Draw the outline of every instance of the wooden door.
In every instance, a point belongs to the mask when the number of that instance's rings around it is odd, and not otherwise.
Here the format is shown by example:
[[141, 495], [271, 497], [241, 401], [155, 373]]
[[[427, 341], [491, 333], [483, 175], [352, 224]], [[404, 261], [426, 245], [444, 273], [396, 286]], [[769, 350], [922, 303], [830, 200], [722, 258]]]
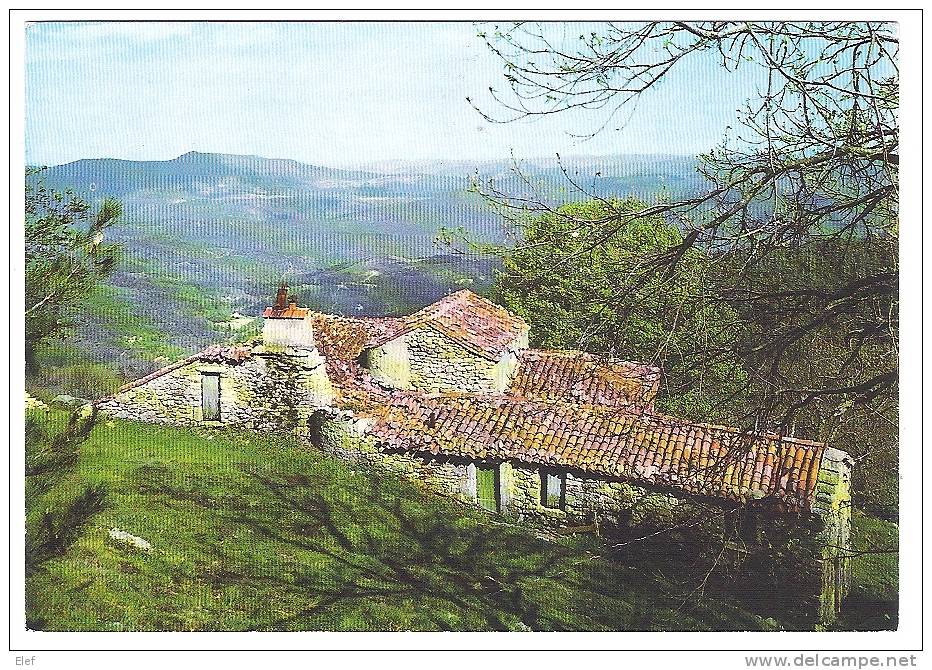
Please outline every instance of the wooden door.
[[477, 499], [481, 507], [492, 512], [499, 512], [499, 499], [498, 490], [499, 486], [498, 467], [493, 465], [476, 465], [476, 485]]
[[202, 402], [203, 420], [208, 421], [220, 421], [219, 384], [220, 378], [219, 374], [204, 374], [202, 377]]

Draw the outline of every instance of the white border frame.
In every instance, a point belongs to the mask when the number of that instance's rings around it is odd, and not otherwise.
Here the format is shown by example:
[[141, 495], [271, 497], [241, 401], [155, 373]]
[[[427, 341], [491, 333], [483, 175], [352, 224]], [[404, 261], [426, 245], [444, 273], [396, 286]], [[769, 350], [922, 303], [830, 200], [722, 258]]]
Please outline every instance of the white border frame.
[[[922, 646], [922, 579], [921, 574], [922, 500], [922, 380], [918, 363], [922, 358], [921, 326], [922, 274], [921, 147], [922, 15], [914, 10], [831, 10], [785, 9], [755, 10], [728, 8], [711, 10], [557, 11], [524, 8], [506, 11], [479, 9], [463, 11], [416, 10], [407, 12], [330, 10], [326, 11], [136, 10], [58, 10], [14, 9], [9, 13], [10, 57], [10, 222], [21, 220], [23, 209], [21, 194], [24, 160], [24, 22], [42, 20], [439, 20], [600, 20], [744, 18], [867, 20], [898, 21], [901, 35], [901, 172], [901, 360], [908, 363], [901, 368], [900, 630], [892, 632], [864, 633], [641, 633], [529, 633], [525, 634], [469, 633], [55, 633], [25, 631], [23, 561], [13, 561], [9, 591], [11, 643], [12, 650], [132, 650], [137, 649], [216, 650], [449, 649], [710, 650], [919, 650]], [[23, 471], [22, 401], [24, 388], [22, 371], [23, 341], [11, 334], [22, 332], [18, 298], [10, 300], [17, 314], [11, 326], [10, 358], [4, 371], [10, 374], [9, 413], [6, 417], [10, 435], [11, 510], [24, 510], [22, 478], [11, 475]], [[23, 275], [22, 242], [22, 228], [10, 225], [10, 296], [22, 295]], [[142, 655], [95, 654], [95, 667], [131, 663], [149, 665]], [[624, 660], [638, 667], [655, 666], [660, 660], [655, 652], [646, 651]], [[23, 535], [16, 526], [16, 513], [10, 539], [11, 556], [22, 556]], [[698, 659], [677, 654], [678, 664], [695, 666]], [[66, 661], [70, 655], [46, 655]], [[10, 308], [2, 313], [9, 320]]]

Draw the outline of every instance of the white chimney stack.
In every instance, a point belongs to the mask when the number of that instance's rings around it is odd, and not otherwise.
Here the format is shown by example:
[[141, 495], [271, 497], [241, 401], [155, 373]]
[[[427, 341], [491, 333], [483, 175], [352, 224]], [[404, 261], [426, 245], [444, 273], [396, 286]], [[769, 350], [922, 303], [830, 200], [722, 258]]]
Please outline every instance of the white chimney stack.
[[298, 307], [294, 300], [289, 300], [287, 294], [288, 288], [286, 284], [282, 283], [279, 288], [274, 306], [266, 308], [263, 314], [264, 319], [263, 332], [263, 343], [267, 346], [276, 346], [316, 350], [311, 319], [308, 317], [309, 309]]

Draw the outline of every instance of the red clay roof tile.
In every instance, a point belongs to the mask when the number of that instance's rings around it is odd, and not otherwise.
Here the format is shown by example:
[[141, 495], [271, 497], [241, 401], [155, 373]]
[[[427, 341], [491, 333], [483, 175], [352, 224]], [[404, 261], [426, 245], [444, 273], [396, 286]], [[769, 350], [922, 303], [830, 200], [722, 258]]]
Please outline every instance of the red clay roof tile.
[[[808, 470], [821, 459], [824, 445], [766, 434], [745, 434], [733, 429], [685, 422], [664, 416], [628, 412], [612, 407], [483, 396], [478, 394], [447, 394], [439, 396], [395, 392], [385, 400], [360, 411], [375, 420], [371, 433], [385, 446], [465, 458], [511, 459], [534, 464], [555, 465], [605, 476], [625, 478], [649, 484], [673, 487], [688, 493], [740, 502], [766, 497], [788, 510], [809, 510], [816, 485]], [[772, 453], [785, 462], [769, 471], [756, 465]], [[797, 463], [805, 463], [807, 473], [803, 473]]]
[[263, 318], [284, 319], [303, 319], [309, 314], [309, 309], [297, 307], [296, 303], [291, 303], [286, 307], [282, 308], [272, 307], [266, 307], [263, 313]]
[[634, 405], [645, 407], [651, 403], [659, 390], [661, 371], [658, 367], [599, 356], [578, 351], [564, 350], [560, 351], [528, 349], [521, 353], [518, 366], [508, 392], [514, 395], [539, 400], [555, 400], [617, 406]]
[[370, 346], [379, 346], [399, 336], [421, 327], [430, 327], [458, 342], [472, 352], [492, 360], [498, 360], [512, 342], [529, 328], [524, 320], [492, 302], [465, 289], [447, 296], [409, 316], [402, 318], [403, 327], [397, 331], [387, 332], [373, 340]]
[[312, 312], [311, 317], [318, 351], [324, 356], [328, 375], [340, 396], [339, 400], [351, 407], [367, 404], [387, 396], [387, 390], [378, 384], [367, 370], [358, 361], [359, 354], [375, 339], [398, 330], [402, 327], [401, 319], [385, 318], [353, 318]]

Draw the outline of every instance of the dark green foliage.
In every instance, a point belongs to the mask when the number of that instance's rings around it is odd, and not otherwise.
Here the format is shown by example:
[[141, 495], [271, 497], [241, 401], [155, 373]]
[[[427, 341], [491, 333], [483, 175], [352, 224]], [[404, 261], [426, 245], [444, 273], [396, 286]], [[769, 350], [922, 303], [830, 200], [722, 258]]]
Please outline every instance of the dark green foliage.
[[899, 581], [898, 556], [899, 528], [896, 524], [856, 511], [852, 517], [852, 553], [851, 564], [853, 576], [852, 590], [846, 601], [836, 628], [852, 630], [891, 630], [897, 627], [898, 619]]
[[97, 412], [96, 407], [89, 406], [88, 411], [78, 410], [69, 416], [67, 424], [62, 432], [50, 435], [47, 422], [38, 410], [27, 412], [26, 421], [26, 465], [25, 476], [30, 477], [56, 471], [62, 472], [76, 463], [79, 447], [88, 437], [96, 422]]
[[565, 205], [553, 213], [529, 218], [520, 225], [520, 239], [513, 248], [504, 252], [504, 270], [496, 277], [492, 297], [530, 322], [533, 347], [579, 349], [660, 365], [665, 373], [661, 406], [667, 411], [699, 420], [718, 420], [733, 414], [737, 395], [744, 387], [747, 378], [733, 350], [741, 327], [735, 310], [712, 297], [711, 285], [718, 269], [707, 254], [695, 249], [687, 249], [672, 270], [665, 269], [659, 258], [684, 241], [679, 230], [658, 216], [620, 220], [617, 212], [637, 212], [645, 207], [638, 200], [590, 201]]
[[73, 496], [58, 500], [43, 508], [34, 508], [34, 502], [72, 474], [77, 463], [80, 446], [89, 438], [97, 419], [96, 407], [87, 406], [70, 414], [63, 428], [51, 421], [43, 410], [32, 410], [27, 412], [25, 428], [26, 462], [26, 487], [27, 505], [25, 555], [27, 575], [37, 571], [52, 558], [63, 555], [80, 534], [91, 518], [105, 507], [106, 487], [94, 484], [83, 487]]
[[897, 238], [882, 235], [869, 241], [851, 236], [840, 238], [817, 238], [781, 248], [735, 254], [722, 273], [716, 288], [738, 311], [745, 325], [740, 352], [747, 365], [774, 383], [765, 399], [790, 420], [797, 420], [800, 409], [825, 417], [841, 409], [847, 410], [896, 393], [896, 371], [890, 369], [890, 361], [896, 357], [896, 342], [893, 337], [898, 321], [896, 290], [898, 271]]

